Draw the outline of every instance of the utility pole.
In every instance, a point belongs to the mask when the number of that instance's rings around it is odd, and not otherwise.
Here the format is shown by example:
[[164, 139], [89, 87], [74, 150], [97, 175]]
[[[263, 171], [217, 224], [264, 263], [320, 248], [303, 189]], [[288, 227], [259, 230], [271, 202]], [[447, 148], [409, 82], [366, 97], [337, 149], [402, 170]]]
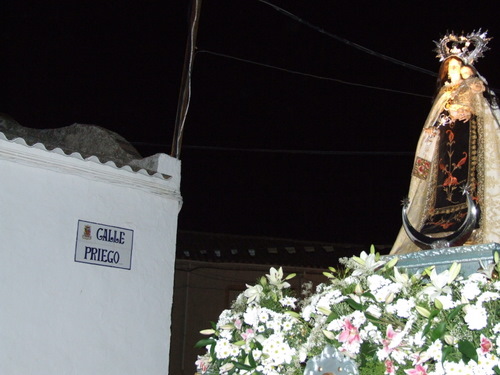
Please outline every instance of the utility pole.
[[191, 0], [191, 12], [188, 38], [186, 46], [185, 56], [182, 76], [176, 116], [175, 126], [172, 144], [171, 156], [179, 159], [181, 150], [183, 132], [191, 97], [191, 78], [196, 47], [196, 41], [198, 29], [200, 14], [202, 0]]

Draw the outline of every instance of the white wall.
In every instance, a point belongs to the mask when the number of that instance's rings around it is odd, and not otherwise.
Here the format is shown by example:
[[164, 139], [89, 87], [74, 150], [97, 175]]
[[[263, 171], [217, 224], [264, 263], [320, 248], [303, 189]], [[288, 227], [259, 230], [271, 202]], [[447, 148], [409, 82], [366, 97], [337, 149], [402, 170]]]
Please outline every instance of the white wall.
[[[181, 200], [179, 192], [180, 170], [179, 161], [171, 159], [167, 164], [175, 166], [175, 178], [168, 179], [138, 173], [93, 161], [87, 161], [50, 151], [0, 139], [0, 374], [104, 375], [164, 375], [168, 373], [168, 366], [177, 220]], [[78, 219], [134, 230], [131, 270], [75, 262], [75, 249]]]

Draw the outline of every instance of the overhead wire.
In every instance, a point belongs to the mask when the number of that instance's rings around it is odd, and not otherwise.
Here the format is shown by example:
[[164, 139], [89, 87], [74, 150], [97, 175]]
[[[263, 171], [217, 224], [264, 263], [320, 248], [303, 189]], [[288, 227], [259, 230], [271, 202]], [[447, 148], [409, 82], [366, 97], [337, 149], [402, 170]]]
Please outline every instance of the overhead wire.
[[397, 59], [372, 50], [353, 42], [329, 32], [307, 21], [284, 9], [266, 0], [256, 0], [267, 5], [273, 8], [277, 11], [296, 21], [305, 25], [314, 30], [354, 48], [366, 53], [382, 59], [407, 68], [426, 74], [436, 77], [437, 75], [436, 73], [431, 71]]
[[350, 151], [328, 150], [305, 150], [283, 149], [273, 149], [251, 148], [238, 148], [230, 147], [208, 146], [203, 146], [187, 145], [184, 147], [196, 150], [199, 149], [217, 151], [238, 151], [258, 153], [269, 153], [292, 154], [321, 155], [346, 156], [399, 156], [414, 155], [414, 152], [398, 151]]
[[[284, 9], [266, 0], [256, 0], [267, 5], [286, 16], [312, 29], [325, 35], [349, 46], [371, 55], [404, 67], [413, 70], [435, 77], [437, 77], [437, 73], [386, 55], [370, 49], [327, 31], [326, 30], [311, 23]], [[490, 90], [498, 94], [500, 89], [490, 87]], [[424, 95], [414, 94], [417, 96], [422, 96]]]
[[371, 89], [395, 93], [420, 97], [425, 98], [430, 98], [433, 96], [420, 94], [410, 92], [387, 88], [351, 82], [335, 78], [316, 75], [315, 74], [307, 73], [276, 66], [268, 64], [221, 53], [208, 50], [197, 50], [196, 53], [203, 53], [247, 63], [267, 68], [281, 71], [293, 74], [322, 80], [331, 81], [339, 83], [346, 85]]
[[[329, 77], [320, 76], [288, 69], [225, 54], [207, 50], [197, 50], [196, 41], [196, 31], [199, 18], [199, 14], [197, 13], [191, 23], [189, 43], [188, 73], [186, 79], [187, 97], [184, 97], [184, 103], [182, 107], [182, 112], [176, 121], [176, 126], [172, 149], [172, 154], [178, 158], [180, 153], [182, 137], [191, 97], [192, 67], [193, 69], [194, 58], [197, 53], [206, 53], [221, 57], [261, 66], [271, 69], [283, 71], [292, 74], [301, 75], [306, 77], [330, 81], [346, 85], [395, 93], [398, 94], [410, 95], [418, 97], [429, 98], [430, 96], [392, 89], [351, 82]], [[256, 0], [271, 7], [277, 11], [298, 22], [303, 24], [312, 29], [347, 45], [379, 58], [428, 75], [436, 76], [436, 73], [430, 71], [377, 52], [329, 32], [266, 0]], [[200, 7], [198, 2], [195, 10], [199, 12]], [[286, 152], [295, 152], [287, 150]]]
[[[351, 151], [329, 150], [308, 150], [286, 149], [276, 149], [254, 148], [225, 147], [219, 146], [182, 145], [185, 149], [230, 152], [266, 153], [289, 154], [320, 155], [326, 156], [330, 155], [335, 156], [413, 156], [414, 152], [402, 151]], [[137, 146], [149, 146], [162, 148], [166, 145], [157, 143], [143, 142], [133, 142], [130, 144]]]

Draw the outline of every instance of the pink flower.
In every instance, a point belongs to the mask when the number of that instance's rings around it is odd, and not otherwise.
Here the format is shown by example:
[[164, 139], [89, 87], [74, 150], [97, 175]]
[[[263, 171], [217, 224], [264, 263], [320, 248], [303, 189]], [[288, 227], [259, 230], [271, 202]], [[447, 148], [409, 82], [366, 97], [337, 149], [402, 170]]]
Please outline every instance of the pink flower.
[[234, 322], [234, 325], [236, 329], [241, 329], [242, 325], [242, 321], [240, 319], [236, 319]]
[[198, 360], [195, 362], [195, 366], [196, 364], [198, 370], [203, 374], [208, 371], [209, 366], [210, 365], [206, 362], [204, 357], [202, 357], [198, 356]]
[[393, 329], [391, 324], [389, 324], [386, 331], [386, 339], [383, 339], [382, 341], [383, 345], [383, 349], [386, 353], [390, 354], [394, 349], [389, 347], [391, 343], [392, 339], [393, 340], [397, 333]]
[[385, 364], [385, 369], [386, 367], [385, 374], [395, 374], [395, 368], [394, 363], [390, 360], [386, 360], [384, 364]]
[[382, 340], [383, 347], [382, 350], [387, 356], [390, 355], [394, 358], [396, 354], [400, 353], [400, 348], [404, 343], [402, 341], [404, 334], [403, 332], [393, 330], [392, 325], [389, 324], [386, 331], [386, 338]]
[[426, 369], [422, 366], [420, 365], [416, 365], [414, 369], [412, 369], [404, 370], [406, 374], [411, 375], [427, 375]]
[[420, 352], [410, 353], [410, 357], [412, 360], [412, 364], [414, 365], [419, 364], [423, 362], [424, 362], [424, 358], [421, 356]]
[[358, 329], [347, 319], [345, 319], [343, 329], [338, 338], [339, 342], [346, 342], [349, 344], [357, 343], [360, 342], [360, 338]]
[[246, 331], [245, 332], [241, 334], [242, 338], [246, 341], [253, 338], [255, 336], [254, 333], [253, 329], [246, 329]]
[[488, 338], [483, 335], [481, 335], [481, 344], [480, 342], [481, 352], [483, 353], [487, 353], [491, 351], [492, 347], [492, 343]]

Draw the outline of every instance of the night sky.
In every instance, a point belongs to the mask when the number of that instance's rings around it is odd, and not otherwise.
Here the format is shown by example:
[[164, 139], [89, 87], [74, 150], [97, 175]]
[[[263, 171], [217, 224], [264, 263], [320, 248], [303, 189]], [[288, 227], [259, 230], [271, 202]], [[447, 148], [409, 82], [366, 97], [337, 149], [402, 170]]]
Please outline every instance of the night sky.
[[[489, 30], [491, 50], [475, 65], [494, 88], [500, 88], [500, 30], [496, 1], [470, 2], [367, 2], [320, 0], [268, 0], [310, 24], [301, 23], [259, 0], [203, 0], [192, 79], [192, 97], [186, 122], [181, 155], [183, 207], [179, 217], [179, 229], [362, 244], [392, 244], [401, 223], [400, 202], [407, 192], [415, 144], [432, 102], [438, 66], [433, 43], [448, 31]], [[171, 150], [189, 21], [189, 1], [43, 1], [4, 0], [0, 6], [0, 41], [2, 49], [0, 71], [0, 112], [9, 114], [25, 127], [56, 128], [77, 123], [98, 125], [117, 132], [134, 144], [144, 156]], [[381, 55], [419, 67], [415, 69], [384, 59]], [[354, 47], [353, 43], [375, 52], [371, 54]]]

